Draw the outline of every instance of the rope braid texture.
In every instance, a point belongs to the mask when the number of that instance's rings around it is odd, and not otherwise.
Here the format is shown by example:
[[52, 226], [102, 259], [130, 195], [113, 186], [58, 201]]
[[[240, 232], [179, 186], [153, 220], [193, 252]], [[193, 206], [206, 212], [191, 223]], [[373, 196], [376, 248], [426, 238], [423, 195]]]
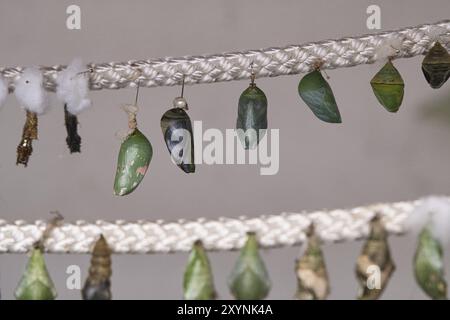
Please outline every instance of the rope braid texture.
[[[317, 211], [309, 213], [285, 213], [256, 217], [222, 218], [210, 220], [203, 218], [191, 221], [181, 220], [174, 222], [166, 222], [159, 220], [152, 222], [146, 221], [126, 222], [122, 220], [111, 222], [99, 220], [91, 224], [85, 221], [79, 221], [72, 223], [63, 223], [53, 229], [44, 244], [46, 252], [55, 253], [88, 253], [99, 236], [103, 233], [113, 253], [166, 253], [190, 251], [194, 242], [200, 239], [207, 250], [235, 250], [242, 247], [246, 239], [246, 233], [252, 231], [257, 233], [260, 246], [266, 248], [299, 245], [305, 241], [308, 228], [312, 222], [318, 235], [324, 242], [352, 241], [366, 237], [369, 231], [369, 223], [376, 213], [380, 215], [387, 230], [392, 234], [401, 234], [405, 232], [402, 224], [404, 220], [421, 201], [417, 200], [410, 202], [400, 202], [388, 204], [377, 204], [365, 207], [358, 207], [348, 210]], [[19, 219], [11, 224], [0, 219], [0, 253], [23, 253], [28, 251], [41, 236], [48, 223], [40, 220], [31, 224]]]
[[[395, 39], [401, 40], [401, 44], [393, 58], [407, 58], [422, 54], [428, 51], [437, 37], [448, 36], [450, 32], [450, 19], [433, 24], [428, 24], [375, 34], [309, 43], [301, 45], [291, 45], [280, 48], [273, 48], [200, 56], [190, 56], [178, 58], [165, 58], [145, 60], [135, 60], [126, 62], [94, 63], [87, 65], [90, 71], [90, 86], [92, 90], [107, 89], [117, 89], [129, 87], [136, 87], [139, 82], [141, 86], [150, 87], [180, 85], [185, 74], [185, 84], [209, 83], [245, 79], [249, 79], [251, 75], [250, 65], [253, 61], [254, 72], [256, 77], [271, 77], [309, 72], [313, 70], [319, 61], [322, 69], [332, 69], [373, 63], [377, 60], [376, 49], [387, 41]], [[50, 67], [41, 67], [44, 74], [44, 87], [50, 91], [55, 91], [56, 85], [55, 80], [58, 72], [63, 70], [66, 66], [57, 65]], [[9, 81], [11, 90], [13, 90], [13, 80], [19, 77], [24, 67], [0, 68], [0, 73]], [[442, 45], [450, 49], [450, 42], [442, 40]]]
[[[389, 204], [379, 204], [347, 210], [318, 211], [309, 213], [286, 213], [249, 218], [245, 217], [210, 220], [202, 218], [193, 221], [179, 220], [175, 222], [166, 222], [159, 220], [152, 222], [143, 221], [131, 222], [120, 221], [110, 222], [99, 220], [91, 224], [85, 221], [78, 221], [74, 223], [64, 223], [54, 229], [45, 242], [45, 251], [53, 253], [88, 253], [100, 234], [104, 235], [114, 253], [162, 253], [190, 251], [194, 242], [200, 238], [207, 250], [235, 250], [243, 246], [248, 231], [257, 232], [261, 247], [267, 248], [302, 244], [306, 238], [305, 234], [310, 224], [314, 224], [318, 236], [325, 242], [349, 241], [363, 238], [368, 235], [370, 219], [377, 213], [381, 216], [387, 230], [394, 235], [405, 232], [402, 222], [421, 200], [411, 202], [400, 202]], [[387, 41], [400, 38], [401, 44], [392, 58], [407, 58], [426, 53], [437, 37], [448, 36], [450, 32], [450, 19], [433, 24], [426, 24], [383, 33], [274, 48], [211, 55], [104, 63], [88, 65], [91, 90], [114, 89], [141, 86], [150, 87], [179, 85], [185, 75], [185, 84], [209, 83], [251, 78], [251, 62], [256, 77], [271, 77], [310, 72], [319, 61], [322, 69], [332, 69], [373, 63], [377, 60], [376, 49]], [[48, 224], [44, 221], [37, 221], [31, 224], [21, 220], [10, 223], [0, 219], [0, 253], [26, 253], [41, 236]], [[40, 67], [44, 74], [44, 87], [50, 91], [55, 91], [57, 73], [66, 67], [58, 65], [50, 67]], [[10, 89], [14, 90], [13, 81], [20, 77], [23, 67], [0, 68], [0, 72], [9, 82]], [[440, 41], [445, 47], [450, 48], [449, 41]]]

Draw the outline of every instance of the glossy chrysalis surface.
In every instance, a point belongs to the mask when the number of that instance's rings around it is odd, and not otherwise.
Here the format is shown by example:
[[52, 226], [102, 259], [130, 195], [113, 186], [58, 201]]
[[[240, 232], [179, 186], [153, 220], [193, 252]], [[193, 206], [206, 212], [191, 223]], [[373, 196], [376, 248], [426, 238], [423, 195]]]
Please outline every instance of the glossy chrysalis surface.
[[403, 99], [404, 93], [404, 82], [399, 72], [394, 66], [391, 61], [388, 61], [376, 75], [372, 79], [370, 82], [371, 86], [376, 97], [379, 102], [387, 111], [392, 112], [397, 112], [399, 109]]
[[336, 103], [334, 95], [330, 86], [324, 78], [319, 70], [314, 70], [303, 77], [300, 81], [298, 87], [298, 91], [301, 98], [308, 106], [315, 115], [315, 116], [323, 121], [330, 123], [341, 123], [342, 121], [340, 113]]
[[33, 248], [25, 271], [15, 292], [15, 297], [19, 300], [52, 300], [56, 298], [57, 294], [52, 279], [51, 279], [47, 269], [41, 248]]
[[210, 300], [216, 298], [216, 292], [214, 287], [212, 271], [208, 257], [201, 241], [196, 241], [193, 246], [184, 274], [183, 285], [184, 299], [189, 300]]
[[267, 108], [268, 104], [266, 96], [262, 90], [256, 86], [252, 78], [250, 86], [245, 90], [244, 90], [240, 96], [238, 104], [238, 115], [236, 125], [238, 136], [245, 149], [255, 149], [259, 142], [263, 138], [268, 126], [267, 115]]
[[[357, 260], [356, 273], [360, 288], [358, 296], [358, 299], [365, 300], [371, 300], [378, 299], [385, 289], [390, 278], [395, 270], [395, 266], [392, 259], [387, 239], [388, 238], [388, 234], [383, 225], [381, 219], [377, 216], [374, 217], [370, 224], [371, 230], [369, 236], [364, 245], [361, 253]], [[377, 280], [372, 276], [379, 270], [380, 272], [379, 284], [371, 282], [371, 280]]]
[[427, 295], [433, 299], [447, 299], [447, 284], [445, 278], [444, 272], [443, 251], [442, 246], [438, 240], [433, 235], [429, 227], [427, 225], [421, 232], [419, 236], [417, 249], [414, 258], [414, 272], [416, 280], [419, 285]]
[[164, 113], [161, 119], [161, 127], [165, 142], [173, 161], [186, 173], [195, 173], [194, 150], [194, 140], [192, 126], [190, 118], [184, 108], [188, 108], [183, 97], [179, 97], [174, 100], [174, 107]]
[[308, 241], [306, 250], [304, 254], [296, 263], [297, 289], [296, 298], [302, 300], [325, 300], [329, 293], [329, 282], [324, 257], [321, 249], [320, 242], [315, 233], [312, 226], [308, 232]]
[[82, 296], [83, 300], [111, 300], [111, 285], [110, 278], [112, 273], [111, 262], [111, 251], [105, 239], [102, 234], [95, 244], [92, 252], [91, 265], [89, 271], [89, 275], [82, 290]]
[[247, 241], [241, 250], [237, 261], [228, 279], [228, 285], [233, 296], [239, 300], [257, 300], [264, 299], [270, 291], [271, 283], [266, 267], [259, 253], [257, 238], [255, 233], [248, 233]]
[[427, 54], [424, 59], [422, 63], [422, 70], [425, 77], [430, 86], [435, 89], [439, 88], [447, 81], [450, 76], [450, 55], [446, 49], [437, 41]]

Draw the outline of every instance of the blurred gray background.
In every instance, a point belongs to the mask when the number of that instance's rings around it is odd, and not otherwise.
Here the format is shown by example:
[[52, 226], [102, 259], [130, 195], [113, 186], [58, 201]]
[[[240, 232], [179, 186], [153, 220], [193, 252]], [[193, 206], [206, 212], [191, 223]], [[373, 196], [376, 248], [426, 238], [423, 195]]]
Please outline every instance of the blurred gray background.
[[[120, 198], [113, 195], [112, 186], [120, 142], [114, 134], [126, 126], [126, 117], [119, 105], [134, 101], [134, 89], [91, 92], [94, 107], [80, 115], [83, 153], [70, 155], [66, 146], [62, 105], [52, 96], [52, 110], [39, 119], [39, 141], [34, 143], [34, 151], [27, 169], [15, 165], [15, 151], [21, 135], [24, 114], [12, 94], [0, 114], [0, 217], [4, 219], [46, 219], [50, 210], [59, 210], [67, 220], [122, 219], [167, 219], [250, 215], [328, 208], [343, 208], [383, 201], [410, 200], [430, 194], [447, 194], [450, 187], [449, 170], [450, 105], [449, 82], [439, 90], [430, 89], [420, 70], [421, 56], [394, 62], [406, 82], [404, 102], [398, 114], [389, 114], [377, 102], [368, 83], [381, 65], [364, 66], [327, 72], [343, 117], [343, 125], [329, 125], [317, 120], [298, 97], [297, 88], [300, 75], [257, 80], [259, 87], [265, 91], [269, 101], [269, 128], [280, 128], [280, 170], [276, 176], [259, 176], [259, 166], [243, 165], [201, 165], [194, 175], [186, 175], [172, 164], [162, 138], [159, 120], [179, 93], [179, 87], [141, 89], [139, 124], [154, 146], [154, 155], [150, 169], [140, 187], [131, 195]], [[345, 1], [306, 0], [298, 1], [235, 0], [219, 1], [105, 1], [46, 1], [1, 0], [0, 7], [1, 66], [65, 64], [79, 56], [87, 63], [201, 54], [295, 44], [374, 32], [366, 29], [366, 7], [373, 3], [381, 6], [382, 29], [386, 30], [449, 19], [450, 4], [449, 0]], [[113, 260], [113, 296], [117, 299], [177, 299], [182, 297], [182, 275], [188, 254], [152, 255], [114, 255]], [[238, 97], [249, 81], [234, 82], [191, 86], [185, 89], [192, 120], [203, 120], [203, 128], [234, 128]], [[362, 242], [327, 245], [324, 249], [332, 288], [331, 299], [354, 299], [357, 288], [354, 273], [354, 264]], [[414, 281], [411, 263], [416, 239], [408, 237], [390, 237], [397, 269], [383, 297], [387, 299], [420, 299], [425, 298]], [[299, 247], [268, 250], [262, 252], [274, 284], [269, 299], [291, 299], [296, 289], [294, 266]], [[90, 259], [89, 255], [47, 255], [46, 260], [61, 299], [80, 299], [80, 291], [65, 289], [66, 266], [80, 264], [85, 278]], [[11, 299], [26, 263], [26, 255], [0, 255], [0, 286], [3, 298]], [[231, 298], [225, 282], [237, 256], [236, 252], [210, 254], [219, 298]], [[66, 7], [71, 4], [81, 5], [82, 30], [66, 30]]]

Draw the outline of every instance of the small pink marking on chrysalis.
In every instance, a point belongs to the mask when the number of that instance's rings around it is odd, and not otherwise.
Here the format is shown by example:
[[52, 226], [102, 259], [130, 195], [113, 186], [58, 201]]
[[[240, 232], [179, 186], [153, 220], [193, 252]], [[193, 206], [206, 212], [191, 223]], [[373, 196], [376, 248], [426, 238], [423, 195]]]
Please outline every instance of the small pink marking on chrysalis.
[[147, 170], [148, 166], [142, 166], [144, 167], [140, 167], [136, 169], [136, 173], [138, 174], [145, 175], [145, 174]]

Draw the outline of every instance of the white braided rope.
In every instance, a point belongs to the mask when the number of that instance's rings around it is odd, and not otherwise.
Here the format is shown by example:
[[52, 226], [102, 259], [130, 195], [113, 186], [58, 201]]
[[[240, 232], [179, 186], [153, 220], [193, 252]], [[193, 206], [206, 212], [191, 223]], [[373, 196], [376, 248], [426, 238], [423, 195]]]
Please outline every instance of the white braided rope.
[[[418, 200], [410, 202], [400, 202], [388, 204], [379, 204], [345, 210], [318, 211], [309, 213], [286, 213], [256, 217], [222, 218], [211, 220], [201, 218], [193, 221], [179, 220], [175, 222], [165, 222], [161, 220], [154, 222], [145, 221], [127, 222], [120, 220], [113, 223], [99, 220], [92, 224], [85, 221], [78, 221], [74, 223], [66, 223], [54, 229], [45, 243], [46, 251], [53, 253], [88, 253], [101, 233], [105, 236], [114, 253], [155, 253], [184, 252], [190, 250], [194, 241], [201, 239], [208, 250], [231, 250], [238, 249], [244, 244], [248, 230], [256, 232], [261, 246], [265, 248], [298, 245], [305, 241], [305, 231], [312, 222], [319, 236], [326, 242], [350, 241], [363, 238], [368, 235], [370, 219], [376, 214], [380, 214], [388, 231], [393, 234], [401, 234], [405, 231], [402, 224], [407, 216], [421, 202]], [[36, 221], [33, 225], [20, 220], [10, 224], [0, 219], [0, 253], [14, 253], [27, 252], [35, 242], [39, 240], [46, 226], [46, 221]]]
[[[375, 34], [309, 43], [298, 45], [291, 45], [280, 48], [273, 48], [200, 56], [189, 56], [178, 58], [169, 57], [157, 59], [92, 64], [88, 65], [93, 71], [90, 75], [90, 83], [91, 89], [115, 89], [127, 87], [135, 87], [139, 81], [141, 86], [153, 87], [158, 86], [170, 86], [180, 84], [184, 74], [186, 84], [207, 83], [244, 79], [250, 78], [250, 65], [253, 61], [256, 77], [272, 77], [284, 75], [303, 73], [311, 71], [316, 63], [323, 62], [322, 69], [330, 69], [355, 66], [361, 64], [370, 64], [377, 60], [376, 49], [388, 40], [399, 39], [401, 43], [394, 58], [404, 58], [411, 57], [425, 53], [437, 38], [444, 39], [450, 34], [450, 19], [433, 24], [428, 24]], [[41, 67], [44, 73], [46, 88], [51, 91], [55, 90], [55, 81], [57, 73], [62, 70], [65, 66], [58, 65], [50, 67]], [[13, 89], [13, 79], [20, 77], [23, 67], [0, 68], [0, 72], [10, 83], [10, 88]], [[450, 49], [449, 40], [444, 40], [443, 45]]]

